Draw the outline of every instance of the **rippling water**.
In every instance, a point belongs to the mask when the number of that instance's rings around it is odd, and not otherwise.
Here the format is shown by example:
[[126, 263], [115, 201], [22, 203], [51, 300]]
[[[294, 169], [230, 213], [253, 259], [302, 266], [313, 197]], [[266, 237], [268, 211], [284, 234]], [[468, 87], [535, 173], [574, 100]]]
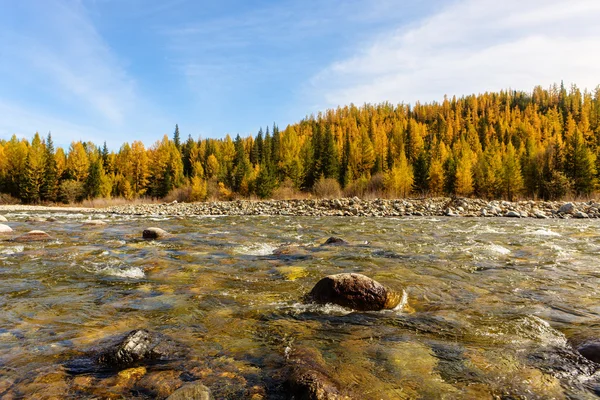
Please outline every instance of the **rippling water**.
[[[17, 233], [42, 228], [56, 239], [45, 243], [0, 242], [0, 393], [10, 398], [61, 395], [65, 398], [144, 398], [147, 394], [114, 384], [110, 377], [95, 377], [87, 387], [64, 371], [63, 363], [104, 338], [140, 327], [166, 334], [189, 346], [189, 357], [178, 366], [182, 380], [202, 379], [217, 398], [285, 398], [285, 359], [292, 349], [307, 348], [318, 350], [331, 379], [354, 396], [364, 399], [440, 398], [594, 398], [598, 380], [594, 364], [576, 357], [572, 345], [600, 336], [600, 272], [598, 266], [600, 246], [599, 221], [438, 218], [403, 218], [203, 217], [186, 219], [115, 216], [102, 216], [107, 226], [84, 226], [82, 214], [52, 214], [58, 221], [39, 223], [26, 222], [26, 217], [46, 214], [9, 214], [10, 225]], [[335, 306], [302, 305], [301, 299], [322, 276], [341, 272], [360, 272], [408, 295], [408, 305], [401, 311], [356, 312]], [[140, 240], [142, 229], [156, 225], [176, 235], [160, 242]], [[318, 247], [328, 237], [334, 235], [345, 238], [351, 245], [342, 247]], [[272, 251], [284, 245], [301, 246], [287, 255], [275, 256]]]

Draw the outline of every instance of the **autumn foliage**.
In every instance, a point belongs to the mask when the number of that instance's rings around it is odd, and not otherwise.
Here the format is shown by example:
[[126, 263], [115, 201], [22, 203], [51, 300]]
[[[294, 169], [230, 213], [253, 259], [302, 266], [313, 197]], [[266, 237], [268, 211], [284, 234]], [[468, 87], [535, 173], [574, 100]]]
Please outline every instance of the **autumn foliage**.
[[36, 133], [30, 141], [13, 136], [10, 140], [0, 140], [0, 193], [8, 194], [27, 203], [50, 202], [76, 202], [88, 198], [122, 197], [129, 199], [144, 197], [163, 198], [176, 190], [184, 190], [189, 201], [202, 201], [208, 197], [225, 200], [240, 196], [270, 198], [279, 187], [319, 195], [364, 194], [370, 190], [392, 197], [430, 195], [475, 196], [486, 198], [532, 198], [557, 199], [566, 195], [589, 196], [596, 190], [600, 144], [600, 86], [592, 93], [554, 85], [546, 90], [536, 86], [532, 92], [508, 91], [445, 99], [440, 103], [405, 105], [381, 104], [343, 107], [310, 116], [282, 131], [275, 125], [253, 136], [218, 139], [181, 140], [178, 125], [172, 138], [166, 135], [147, 149], [142, 142], [125, 143], [115, 152], [91, 143], [73, 142], [68, 149], [54, 148], [50, 133], [45, 139]]

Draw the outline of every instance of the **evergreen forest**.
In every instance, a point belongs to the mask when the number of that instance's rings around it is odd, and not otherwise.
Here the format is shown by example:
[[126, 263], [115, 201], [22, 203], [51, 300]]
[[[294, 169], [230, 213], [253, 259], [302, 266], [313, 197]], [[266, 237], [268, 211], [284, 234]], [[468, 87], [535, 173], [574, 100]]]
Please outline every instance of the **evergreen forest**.
[[556, 84], [549, 88], [535, 87], [532, 92], [510, 90], [460, 97], [446, 98], [441, 102], [392, 105], [388, 103], [345, 106], [312, 115], [281, 130], [275, 125], [260, 130], [255, 136], [195, 139], [190, 135], [182, 139], [178, 128], [147, 148], [140, 140], [123, 144], [117, 151], [89, 142], [72, 142], [68, 148], [55, 147], [50, 132], [46, 137], [35, 133], [31, 141], [14, 136], [0, 141], [0, 197], [26, 203], [73, 203], [88, 199], [118, 197], [130, 200], [142, 197], [164, 198], [173, 193], [184, 193], [187, 201], [248, 197], [271, 198], [284, 188], [294, 193], [339, 193], [345, 195], [398, 197], [438, 195], [506, 199], [560, 199], [566, 196], [585, 198], [593, 195], [597, 187], [600, 157], [600, 86], [591, 92]]

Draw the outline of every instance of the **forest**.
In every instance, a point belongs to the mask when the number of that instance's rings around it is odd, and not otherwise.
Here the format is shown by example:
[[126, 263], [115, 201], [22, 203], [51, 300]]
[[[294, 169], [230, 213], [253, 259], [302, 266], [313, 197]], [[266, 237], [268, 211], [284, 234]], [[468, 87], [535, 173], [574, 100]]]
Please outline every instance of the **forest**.
[[510, 90], [445, 99], [441, 102], [392, 105], [388, 103], [345, 106], [308, 116], [282, 130], [276, 125], [262, 129], [254, 136], [227, 135], [222, 139], [188, 137], [183, 141], [177, 124], [173, 133], [147, 147], [141, 142], [124, 143], [117, 152], [90, 142], [72, 142], [68, 148], [54, 147], [51, 132], [45, 136], [35, 133], [30, 141], [16, 136], [0, 140], [0, 200], [28, 203], [73, 203], [96, 198], [176, 198], [187, 201], [228, 200], [235, 198], [267, 198], [298, 195], [406, 197], [413, 196], [453, 196], [507, 199], [560, 199], [566, 196], [585, 198], [592, 196], [597, 188], [600, 157], [600, 85], [592, 92], [556, 84], [549, 88], [535, 87], [532, 92]]

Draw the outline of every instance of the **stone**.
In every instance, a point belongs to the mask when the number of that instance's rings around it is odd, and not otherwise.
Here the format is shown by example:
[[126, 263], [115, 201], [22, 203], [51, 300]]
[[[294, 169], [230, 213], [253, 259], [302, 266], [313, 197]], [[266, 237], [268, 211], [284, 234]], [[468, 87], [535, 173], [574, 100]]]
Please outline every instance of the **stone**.
[[516, 211], [510, 210], [504, 215], [505, 217], [516, 218], [521, 218], [521, 214], [520, 213]]
[[349, 243], [348, 242], [341, 238], [332, 236], [333, 237], [330, 237], [321, 245], [324, 246], [332, 245], [337, 246], [342, 245], [346, 245]]
[[121, 371], [137, 367], [159, 363], [164, 363], [182, 358], [186, 355], [187, 350], [183, 345], [164, 335], [142, 329], [138, 329], [130, 332], [124, 336], [122, 335], [106, 339], [95, 347], [87, 351], [85, 356], [73, 359], [67, 362], [65, 366], [71, 374], [84, 374], [93, 372], [110, 370]]
[[153, 361], [166, 360], [170, 358], [172, 354], [177, 352], [175, 348], [177, 346], [169, 339], [162, 335], [142, 329], [138, 329], [130, 332], [125, 338], [114, 346], [104, 351], [98, 356], [97, 361], [99, 364], [106, 365], [120, 369], [127, 368]]
[[148, 395], [152, 398], [159, 398], [163, 399], [167, 398], [183, 385], [183, 383], [179, 378], [180, 372], [171, 370], [161, 371], [148, 373], [136, 384], [135, 389], [143, 393]]
[[576, 207], [575, 206], [572, 202], [569, 202], [564, 204], [559, 208], [558, 212], [561, 213], [567, 214], [571, 214], [574, 212], [575, 212]]
[[596, 363], [600, 363], [600, 342], [594, 341], [596, 342], [588, 342], [581, 345], [577, 348], [578, 352], [587, 359]]
[[18, 242], [25, 242], [44, 241], [48, 241], [53, 239], [50, 235], [43, 231], [37, 230], [33, 230], [29, 232], [17, 237], [13, 239], [13, 241]]
[[5, 234], [14, 232], [10, 226], [4, 224], [0, 224], [0, 234]]
[[181, 387], [171, 394], [166, 400], [213, 400], [214, 398], [210, 390], [206, 386], [199, 382], [192, 382]]
[[589, 218], [588, 214], [585, 213], [581, 211], [576, 211], [573, 215], [574, 218], [585, 219], [585, 218]]
[[145, 229], [142, 234], [143, 239], [158, 239], [171, 236], [169, 233], [164, 230], [160, 228], [155, 227], [152, 227]]
[[47, 220], [45, 218], [37, 217], [28, 217], [26, 220], [26, 222], [46, 222]]
[[293, 350], [289, 358], [290, 369], [290, 373], [285, 383], [288, 394], [294, 399], [313, 400], [336, 400], [349, 399], [351, 398], [341, 393], [337, 386], [328, 375], [326, 364], [320, 352], [315, 349], [307, 348], [299, 348]]
[[331, 303], [361, 311], [373, 311], [385, 309], [393, 309], [400, 303], [402, 296], [372, 279], [364, 275], [355, 273], [342, 273], [325, 277], [318, 282], [307, 296], [307, 300], [320, 304]]
[[533, 209], [533, 214], [536, 218], [541, 219], [546, 219], [548, 218], [544, 212], [540, 210], [536, 209], [534, 211]]
[[5, 216], [1, 215], [0, 216], [0, 222], [8, 222], [8, 221]]

